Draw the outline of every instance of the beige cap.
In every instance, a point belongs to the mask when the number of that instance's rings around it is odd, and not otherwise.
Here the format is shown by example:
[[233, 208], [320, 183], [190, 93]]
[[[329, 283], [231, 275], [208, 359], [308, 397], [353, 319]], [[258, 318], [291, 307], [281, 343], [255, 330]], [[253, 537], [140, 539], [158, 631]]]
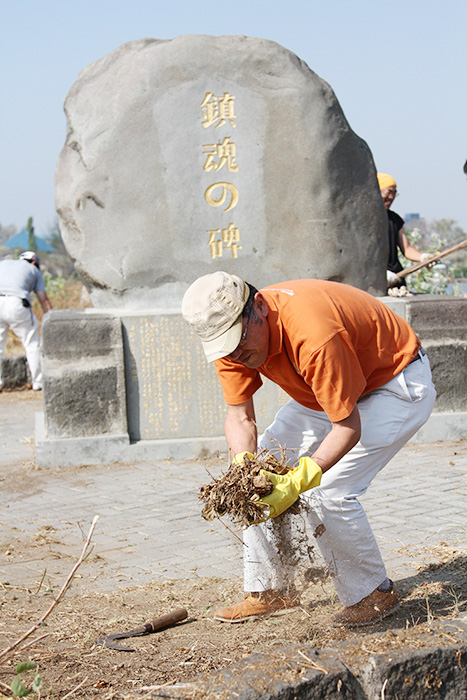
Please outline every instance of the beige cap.
[[232, 353], [240, 342], [242, 329], [242, 312], [249, 295], [249, 286], [237, 276], [221, 271], [200, 277], [187, 289], [182, 302], [182, 313], [184, 318], [192, 327], [201, 340], [208, 363]]

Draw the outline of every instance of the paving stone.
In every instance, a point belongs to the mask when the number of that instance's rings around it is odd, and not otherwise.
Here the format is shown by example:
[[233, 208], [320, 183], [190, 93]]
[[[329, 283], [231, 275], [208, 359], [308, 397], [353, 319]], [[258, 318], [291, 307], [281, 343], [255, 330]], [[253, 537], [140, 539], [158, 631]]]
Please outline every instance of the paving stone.
[[[197, 500], [198, 488], [212, 476], [218, 476], [225, 467], [225, 456], [218, 460], [160, 461], [130, 465], [116, 464], [34, 471], [29, 487], [8, 495], [0, 510], [4, 539], [16, 529], [32, 537], [46, 525], [55, 528], [55, 535], [60, 542], [47, 560], [0, 558], [0, 576], [33, 583], [45, 568], [66, 574], [69, 569], [69, 557], [77, 557], [93, 517], [99, 515], [94, 537], [95, 549], [105, 567], [105, 571], [89, 562], [83, 564], [80, 586], [85, 586], [92, 576], [93, 589], [110, 590], [119, 585], [142, 584], [155, 579], [205, 576], [236, 577], [241, 572], [242, 544], [220, 522], [206, 523], [200, 516], [201, 505]], [[392, 577], [410, 576], [423, 559], [419, 548], [466, 541], [467, 519], [465, 500], [467, 493], [467, 441], [407, 445], [382, 471], [361, 499]], [[19, 464], [33, 464], [33, 441], [23, 439], [34, 432], [34, 411], [40, 409], [40, 401], [9, 404], [8, 421], [0, 414], [2, 441], [8, 449], [0, 454], [0, 477]], [[66, 561], [60, 562], [55, 559], [57, 552], [66, 553]]]

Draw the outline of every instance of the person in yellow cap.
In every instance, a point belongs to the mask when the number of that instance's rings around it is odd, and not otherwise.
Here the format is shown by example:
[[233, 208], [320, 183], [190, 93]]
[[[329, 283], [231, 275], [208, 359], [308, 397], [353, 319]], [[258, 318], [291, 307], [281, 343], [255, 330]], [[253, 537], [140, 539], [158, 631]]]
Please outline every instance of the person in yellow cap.
[[387, 280], [389, 288], [400, 287], [404, 285], [403, 280], [396, 274], [404, 269], [400, 262], [398, 256], [398, 247], [407, 259], [416, 262], [424, 262], [432, 257], [430, 254], [420, 252], [410, 243], [404, 230], [404, 221], [396, 212], [389, 210], [392, 204], [397, 195], [397, 183], [391, 175], [384, 173], [378, 173], [377, 177], [383, 200], [388, 216], [388, 228], [389, 250], [387, 269]]

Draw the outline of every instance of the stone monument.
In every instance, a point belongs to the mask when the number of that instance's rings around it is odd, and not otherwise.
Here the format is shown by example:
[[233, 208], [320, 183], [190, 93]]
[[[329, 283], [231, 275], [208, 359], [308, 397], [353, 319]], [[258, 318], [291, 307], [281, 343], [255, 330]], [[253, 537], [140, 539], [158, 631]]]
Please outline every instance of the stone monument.
[[[387, 256], [387, 221], [369, 148], [351, 129], [330, 86], [294, 54], [271, 41], [239, 36], [218, 37], [191, 35], [168, 41], [144, 39], [127, 43], [81, 71], [65, 102], [67, 136], [56, 169], [56, 205], [63, 240], [94, 302], [94, 310], [49, 312], [43, 324], [44, 386], [44, 415], [37, 418], [36, 453], [39, 464], [59, 465], [175, 457], [193, 457], [226, 448], [223, 435], [224, 405], [213, 367], [206, 364], [202, 349], [180, 316], [181, 296], [197, 276], [220, 269], [238, 274], [258, 287], [293, 278], [315, 277], [345, 282], [377, 295], [385, 294], [385, 260]], [[275, 385], [265, 385], [255, 400], [260, 427], [264, 429], [285, 397]]]
[[190, 35], [167, 41], [147, 39], [127, 43], [83, 70], [64, 102], [68, 125], [65, 145], [60, 155], [56, 173], [56, 204], [63, 240], [97, 307], [144, 309], [178, 308], [186, 286], [198, 276], [220, 268], [240, 273], [259, 287], [281, 279], [320, 277], [346, 282], [377, 294], [385, 293], [385, 272], [381, 252], [386, 249], [386, 216], [375, 177], [375, 169], [369, 148], [350, 128], [331, 88], [292, 53], [271, 41], [235, 36], [217, 37]]

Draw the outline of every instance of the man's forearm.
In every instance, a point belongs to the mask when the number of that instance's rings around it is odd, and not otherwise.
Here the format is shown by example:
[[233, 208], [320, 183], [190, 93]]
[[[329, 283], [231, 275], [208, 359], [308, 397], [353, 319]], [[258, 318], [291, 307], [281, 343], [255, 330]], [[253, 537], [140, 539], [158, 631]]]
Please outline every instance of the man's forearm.
[[229, 407], [224, 426], [226, 440], [230, 451], [230, 455], [232, 459], [237, 454], [244, 451], [247, 451], [255, 453], [257, 449], [257, 430], [254, 415], [251, 415], [251, 411], [244, 411], [240, 410], [236, 407]]
[[48, 296], [44, 291], [38, 291], [36, 293], [38, 300], [40, 303], [44, 313], [47, 313], [52, 307], [52, 305]]

